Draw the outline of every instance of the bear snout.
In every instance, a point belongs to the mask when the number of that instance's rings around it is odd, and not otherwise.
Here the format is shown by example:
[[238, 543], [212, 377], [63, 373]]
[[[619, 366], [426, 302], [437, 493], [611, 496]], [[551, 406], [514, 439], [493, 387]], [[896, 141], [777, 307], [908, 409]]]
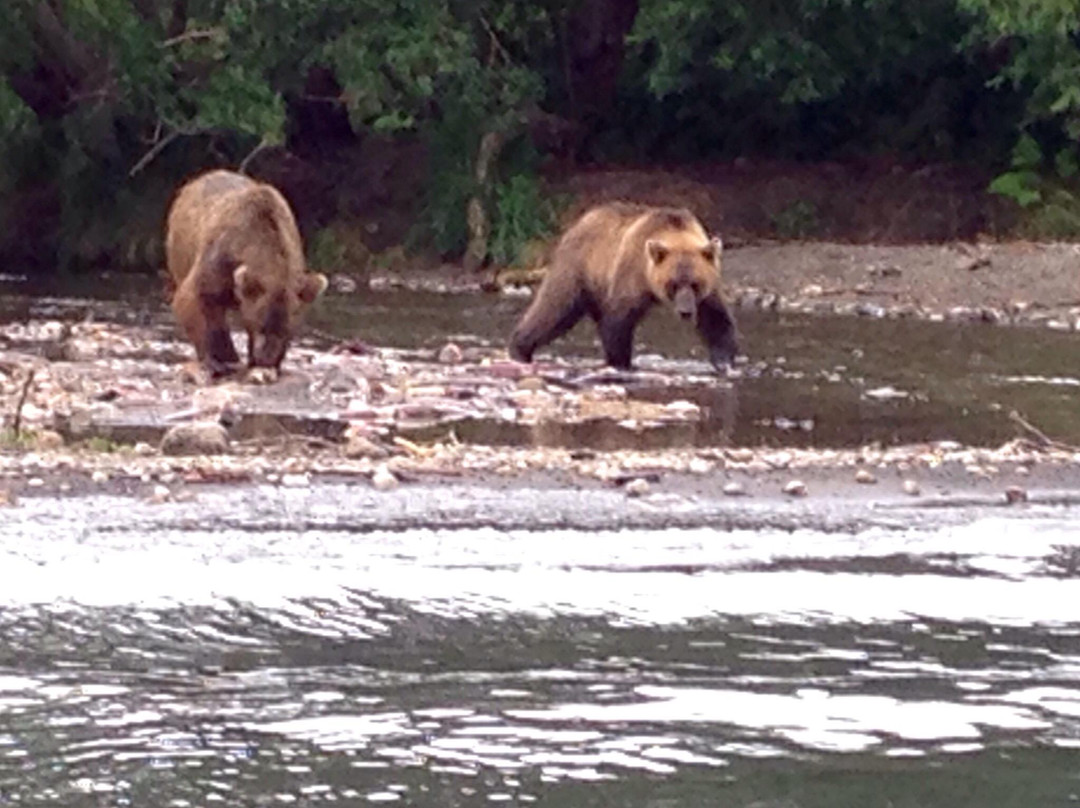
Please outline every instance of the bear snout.
[[693, 291], [689, 286], [681, 286], [673, 297], [672, 302], [676, 312], [683, 320], [693, 320], [696, 314], [698, 303], [696, 296]]
[[254, 367], [278, 368], [282, 362], [289, 344], [289, 340], [282, 336], [263, 334], [256, 334], [251, 341], [250, 348], [249, 364]]

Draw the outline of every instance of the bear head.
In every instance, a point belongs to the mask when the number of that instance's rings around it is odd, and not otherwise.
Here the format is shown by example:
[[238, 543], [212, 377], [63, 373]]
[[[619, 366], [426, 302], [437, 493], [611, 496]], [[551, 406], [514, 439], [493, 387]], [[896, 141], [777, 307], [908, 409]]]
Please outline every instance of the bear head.
[[279, 368], [291, 341], [307, 308], [327, 287], [328, 279], [321, 273], [303, 273], [282, 283], [267, 283], [245, 263], [235, 269], [233, 277], [240, 319], [249, 336], [249, 365], [253, 367]]
[[700, 302], [718, 291], [721, 271], [722, 241], [717, 237], [710, 238], [698, 227], [658, 231], [645, 241], [648, 282], [653, 294], [658, 300], [671, 306], [679, 317], [688, 320], [695, 320]]

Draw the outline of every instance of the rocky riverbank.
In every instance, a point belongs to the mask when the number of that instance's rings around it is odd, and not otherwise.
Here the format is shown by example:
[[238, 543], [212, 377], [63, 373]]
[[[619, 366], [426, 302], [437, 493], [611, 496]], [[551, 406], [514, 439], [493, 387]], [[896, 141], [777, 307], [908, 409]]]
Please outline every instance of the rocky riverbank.
[[[720, 380], [708, 372], [672, 374], [643, 370], [627, 375], [559, 360], [526, 366], [507, 361], [501, 348], [446, 343], [434, 350], [399, 350], [344, 342], [331, 346], [302, 341], [290, 354], [285, 375], [273, 382], [257, 377], [208, 386], [190, 360], [190, 349], [164, 328], [87, 322], [31, 321], [0, 326], [0, 408], [4, 415], [5, 447], [0, 454], [0, 499], [9, 503], [35, 494], [96, 491], [122, 492], [153, 501], [183, 500], [205, 484], [254, 483], [292, 487], [310, 485], [315, 478], [349, 478], [383, 491], [421, 481], [474, 481], [502, 487], [527, 484], [610, 487], [643, 499], [677, 495], [795, 501], [808, 497], [843, 497], [934, 505], [974, 495], [989, 504], [1018, 504], [1027, 500], [1070, 501], [1069, 490], [1080, 489], [1080, 452], [1034, 433], [996, 448], [973, 448], [947, 441], [889, 447], [793, 448], [732, 446], [723, 439], [723, 424], [736, 413], [725, 406], [741, 377], [764, 371], [758, 364], [742, 365]], [[666, 429], [697, 428], [708, 419], [720, 430], [710, 446], [649, 439]]]

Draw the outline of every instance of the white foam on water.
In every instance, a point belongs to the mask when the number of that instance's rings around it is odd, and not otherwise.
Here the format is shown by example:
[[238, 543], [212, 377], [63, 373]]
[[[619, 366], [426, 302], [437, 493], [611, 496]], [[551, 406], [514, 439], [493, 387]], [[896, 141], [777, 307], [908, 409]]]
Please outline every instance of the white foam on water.
[[[106, 532], [77, 541], [47, 537], [0, 549], [0, 603], [12, 606], [55, 603], [162, 608], [179, 604], [229, 607], [235, 600], [273, 611], [285, 627], [329, 637], [362, 636], [387, 629], [370, 615], [369, 598], [403, 600], [419, 611], [464, 618], [517, 612], [543, 617], [569, 615], [617, 617], [627, 623], [668, 624], [709, 616], [760, 616], [793, 621], [902, 621], [916, 618], [1029, 625], [1080, 623], [1080, 579], [1044, 576], [1045, 558], [1073, 540], [1073, 523], [1066, 520], [995, 518], [929, 532], [876, 530], [853, 535], [810, 532], [724, 532], [711, 529], [580, 533], [420, 530], [390, 533], [205, 533], [164, 529], [150, 539]], [[852, 559], [877, 559], [882, 571], [844, 571]], [[317, 611], [296, 602], [308, 596], [328, 603]], [[837, 572], [820, 572], [822, 560], [835, 566]]]

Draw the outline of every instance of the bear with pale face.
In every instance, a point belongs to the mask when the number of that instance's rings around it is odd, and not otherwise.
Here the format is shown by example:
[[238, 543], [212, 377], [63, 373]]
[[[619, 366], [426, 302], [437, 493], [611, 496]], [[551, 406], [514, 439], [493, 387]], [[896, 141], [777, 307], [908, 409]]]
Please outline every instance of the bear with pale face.
[[233, 172], [217, 170], [202, 174], [185, 184], [173, 199], [167, 219], [166, 256], [168, 271], [175, 288], [172, 300], [173, 311], [211, 377], [221, 377], [238, 369], [240, 360], [230, 334], [228, 320], [231, 311], [248, 334], [248, 366], [278, 369], [308, 306], [327, 288], [326, 276], [307, 272], [300, 235], [290, 205], [274, 187]]
[[535, 351], [568, 331], [587, 314], [597, 323], [607, 364], [619, 369], [630, 369], [634, 329], [643, 316], [656, 304], [668, 306], [679, 318], [693, 323], [707, 348], [711, 363], [718, 369], [731, 363], [738, 351], [735, 323], [720, 291], [722, 242], [709, 234], [689, 210], [614, 203], [591, 208], [565, 232], [555, 249], [546, 276], [510, 339], [510, 355], [518, 361], [530, 362]]

